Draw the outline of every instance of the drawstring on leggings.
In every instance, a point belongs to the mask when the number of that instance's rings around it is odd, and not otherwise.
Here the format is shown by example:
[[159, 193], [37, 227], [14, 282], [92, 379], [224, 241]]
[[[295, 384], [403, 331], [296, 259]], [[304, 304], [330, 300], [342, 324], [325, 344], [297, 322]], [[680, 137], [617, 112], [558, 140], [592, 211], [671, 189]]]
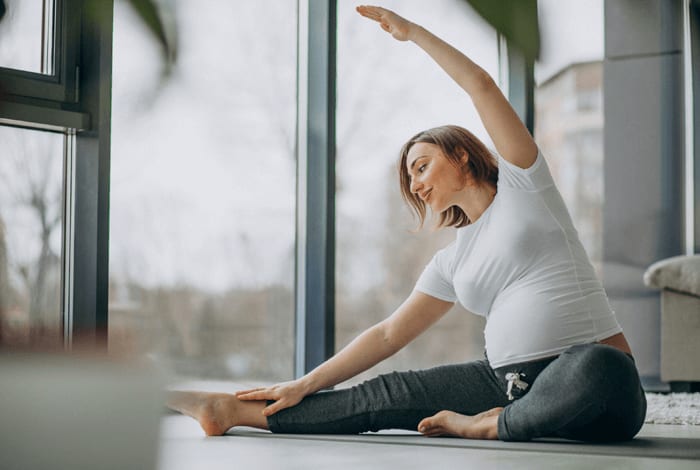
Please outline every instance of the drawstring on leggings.
[[508, 381], [507, 388], [507, 396], [510, 401], [515, 399], [512, 393], [513, 385], [514, 385], [523, 392], [528, 388], [529, 384], [520, 379], [526, 376], [524, 373], [516, 373], [510, 372], [505, 375], [505, 379]]

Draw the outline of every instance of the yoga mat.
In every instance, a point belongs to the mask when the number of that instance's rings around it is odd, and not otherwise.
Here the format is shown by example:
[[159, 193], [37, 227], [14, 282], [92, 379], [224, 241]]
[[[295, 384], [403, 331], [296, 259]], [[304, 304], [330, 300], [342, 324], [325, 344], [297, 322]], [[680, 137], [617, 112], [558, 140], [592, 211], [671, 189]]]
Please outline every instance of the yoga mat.
[[589, 443], [552, 438], [535, 440], [527, 442], [508, 442], [485, 440], [471, 440], [455, 438], [430, 438], [413, 434], [391, 434], [387, 433], [354, 435], [318, 435], [276, 434], [260, 431], [232, 430], [226, 435], [279, 439], [288, 439], [337, 442], [382, 444], [455, 448], [548, 453], [560, 453], [653, 458], [700, 459], [700, 439], [657, 437], [639, 437], [627, 442], [617, 443]]

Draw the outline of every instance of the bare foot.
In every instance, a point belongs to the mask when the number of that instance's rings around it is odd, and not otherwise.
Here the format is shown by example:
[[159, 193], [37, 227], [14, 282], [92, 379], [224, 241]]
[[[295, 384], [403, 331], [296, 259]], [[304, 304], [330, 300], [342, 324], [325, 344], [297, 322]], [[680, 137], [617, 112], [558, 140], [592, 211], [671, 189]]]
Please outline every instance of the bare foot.
[[266, 419], [261, 413], [265, 405], [265, 401], [253, 401], [243, 402], [231, 394], [203, 392], [181, 391], [173, 391], [168, 393], [166, 407], [196, 419], [203, 429], [207, 436], [222, 436], [229, 428], [240, 425], [256, 427], [262, 429], [268, 429]]
[[423, 419], [418, 426], [418, 431], [427, 436], [455, 436], [470, 439], [498, 439], [497, 428], [498, 417], [504, 408], [494, 408], [473, 416], [462, 415], [451, 411], [441, 411], [431, 417]]

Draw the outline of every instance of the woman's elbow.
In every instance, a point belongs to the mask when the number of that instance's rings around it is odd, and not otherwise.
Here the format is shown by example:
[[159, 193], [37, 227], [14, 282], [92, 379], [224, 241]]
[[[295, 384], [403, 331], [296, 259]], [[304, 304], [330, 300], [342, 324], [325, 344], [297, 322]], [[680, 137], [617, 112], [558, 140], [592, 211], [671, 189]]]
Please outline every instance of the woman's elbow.
[[381, 343], [382, 348], [390, 355], [396, 352], [401, 349], [403, 345], [395, 330], [391, 326], [388, 322], [382, 322], [377, 325], [379, 338]]
[[496, 82], [490, 74], [483, 70], [482, 70], [473, 77], [473, 94], [484, 94], [492, 92], [494, 90], [500, 90]]

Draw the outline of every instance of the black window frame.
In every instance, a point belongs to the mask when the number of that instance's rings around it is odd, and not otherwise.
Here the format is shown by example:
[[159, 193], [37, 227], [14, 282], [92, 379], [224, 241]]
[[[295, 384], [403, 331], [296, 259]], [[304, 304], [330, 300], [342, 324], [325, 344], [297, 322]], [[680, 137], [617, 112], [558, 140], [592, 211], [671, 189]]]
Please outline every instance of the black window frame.
[[53, 53], [54, 73], [50, 75], [4, 67], [0, 67], [0, 80], [3, 84], [3, 92], [11, 96], [22, 97], [67, 103], [75, 103], [77, 99], [77, 92], [76, 88], [78, 52], [74, 46], [78, 41], [81, 17], [77, 12], [77, 0], [54, 0], [54, 28]]
[[84, 343], [106, 348], [108, 285], [109, 180], [113, 0], [55, 0], [54, 75], [49, 75], [0, 67], [0, 125], [52, 131], [65, 134], [67, 158], [64, 179], [64, 211], [62, 301], [62, 319], [65, 343], [69, 348], [77, 336]]

